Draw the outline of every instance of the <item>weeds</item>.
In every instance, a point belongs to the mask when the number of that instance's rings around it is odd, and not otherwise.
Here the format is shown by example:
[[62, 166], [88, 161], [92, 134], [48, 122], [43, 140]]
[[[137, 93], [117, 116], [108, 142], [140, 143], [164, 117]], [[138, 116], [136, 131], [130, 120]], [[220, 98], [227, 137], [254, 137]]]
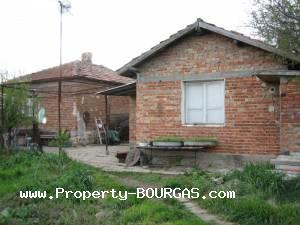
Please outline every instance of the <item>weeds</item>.
[[92, 224], [120, 225], [127, 224], [179, 224], [194, 225], [192, 224], [209, 225], [189, 213], [183, 208], [179, 209], [178, 205], [173, 204], [170, 202], [157, 202], [149, 200], [138, 199], [133, 195], [129, 195], [127, 201], [122, 201], [109, 197], [102, 199], [86, 199], [88, 200], [77, 199], [72, 196], [68, 198], [60, 198], [51, 200], [47, 199], [22, 199], [18, 197], [19, 190], [36, 190], [47, 191], [48, 194], [54, 194], [55, 188], [60, 187], [72, 191], [82, 190], [86, 191], [103, 190], [109, 190], [113, 188], [120, 191], [133, 191], [132, 189], [122, 185], [102, 171], [86, 165], [73, 161], [66, 156], [61, 156], [53, 154], [47, 154], [37, 155], [30, 152], [23, 151], [12, 154], [7, 154], [0, 158], [0, 224], [16, 224], [20, 225], [39, 224], [73, 224], [71, 225]]
[[[213, 213], [220, 214], [231, 221], [246, 225], [296, 225], [300, 224], [300, 177], [287, 180], [282, 173], [274, 172], [272, 164], [248, 164], [241, 170], [236, 170], [229, 174], [224, 176], [218, 174], [205, 172], [197, 169], [183, 175], [171, 176], [167, 176], [155, 174], [143, 174], [142, 176], [137, 174], [123, 173], [119, 176], [130, 176], [147, 183], [147, 182], [159, 184], [166, 187], [194, 188], [198, 188], [201, 195], [207, 195], [209, 191], [231, 190], [236, 192], [236, 199], [213, 199], [207, 198], [204, 200], [200, 198], [196, 200], [200, 206], [207, 209]], [[217, 180], [222, 180], [222, 182], [214, 182]]]
[[250, 163], [244, 167], [243, 171], [236, 171], [234, 175], [240, 180], [244, 182], [250, 183], [252, 185], [256, 188], [262, 191], [267, 192], [276, 196], [280, 195], [283, 191], [285, 191], [284, 179], [284, 175], [273, 170], [274, 169], [272, 165], [270, 164], [260, 164], [256, 165], [252, 163]]

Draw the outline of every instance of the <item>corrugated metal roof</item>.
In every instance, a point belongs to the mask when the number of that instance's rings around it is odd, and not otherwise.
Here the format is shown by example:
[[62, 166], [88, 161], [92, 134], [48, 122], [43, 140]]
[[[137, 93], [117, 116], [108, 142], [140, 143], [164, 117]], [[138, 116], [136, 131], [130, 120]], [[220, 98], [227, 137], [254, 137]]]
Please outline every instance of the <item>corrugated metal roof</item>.
[[136, 95], [136, 82], [131, 82], [133, 83], [130, 83], [123, 85], [117, 87], [111, 88], [107, 90], [95, 93], [98, 95], [105, 95], [122, 96], [132, 96]]

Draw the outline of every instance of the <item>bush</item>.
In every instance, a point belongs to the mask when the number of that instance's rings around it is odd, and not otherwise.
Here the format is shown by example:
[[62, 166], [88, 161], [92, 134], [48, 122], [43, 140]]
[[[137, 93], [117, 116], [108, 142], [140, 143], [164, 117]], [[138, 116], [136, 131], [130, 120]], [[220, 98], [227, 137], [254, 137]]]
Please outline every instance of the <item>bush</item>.
[[71, 145], [70, 140], [70, 135], [68, 130], [66, 130], [62, 131], [58, 136], [57, 139], [49, 141], [48, 146], [53, 147], [69, 147]]
[[[220, 212], [228, 217], [232, 221], [247, 225], [257, 224], [258, 225], [294, 225], [299, 224], [300, 212], [300, 208], [299, 204], [300, 198], [300, 177], [293, 179], [286, 180], [283, 174], [276, 172], [271, 164], [247, 164], [241, 172], [237, 170], [225, 177], [225, 183], [223, 187], [229, 190], [235, 190], [237, 198], [235, 199], [208, 199], [199, 203], [205, 207], [216, 213]], [[280, 204], [284, 202], [287, 204]]]
[[259, 190], [273, 194], [277, 196], [285, 190], [284, 179], [284, 175], [273, 170], [274, 169], [272, 165], [270, 164], [257, 164], [249, 163], [251, 164], [247, 164], [244, 168], [243, 171], [237, 171], [235, 172], [235, 176], [241, 181], [249, 183]]
[[[53, 191], [58, 187], [63, 188], [66, 190], [79, 191], [83, 191], [87, 190], [88, 191], [92, 191], [94, 188], [94, 183], [95, 185], [94, 179], [94, 174], [91, 170], [78, 168], [67, 172], [57, 179], [47, 184], [46, 185], [43, 189], [48, 190], [52, 192]], [[44, 184], [41, 185], [44, 186]]]

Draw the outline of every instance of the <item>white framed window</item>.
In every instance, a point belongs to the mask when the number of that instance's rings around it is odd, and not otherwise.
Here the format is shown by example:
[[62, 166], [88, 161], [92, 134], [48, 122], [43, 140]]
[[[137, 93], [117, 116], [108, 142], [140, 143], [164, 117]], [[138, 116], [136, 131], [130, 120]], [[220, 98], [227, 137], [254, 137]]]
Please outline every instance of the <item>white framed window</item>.
[[184, 82], [184, 116], [184, 123], [189, 124], [223, 124], [225, 121], [225, 80], [219, 80], [217, 81], [200, 81]]
[[33, 102], [32, 98], [27, 98], [26, 102], [22, 109], [22, 113], [25, 114], [25, 115], [30, 117], [33, 116]]

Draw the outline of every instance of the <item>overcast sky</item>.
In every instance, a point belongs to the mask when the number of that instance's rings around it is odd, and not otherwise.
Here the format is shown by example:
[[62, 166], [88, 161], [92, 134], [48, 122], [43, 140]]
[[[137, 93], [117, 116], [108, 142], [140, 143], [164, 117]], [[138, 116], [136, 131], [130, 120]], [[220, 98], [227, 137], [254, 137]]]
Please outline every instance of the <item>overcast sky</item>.
[[[235, 30], [248, 35], [252, 32], [247, 26], [251, 7], [251, 0], [71, 0], [72, 7], [70, 13], [63, 15], [63, 62], [67, 62], [80, 59], [81, 53], [89, 51], [93, 53], [93, 63], [104, 65], [112, 69], [117, 69], [177, 31], [194, 22], [199, 18], [230, 30]], [[7, 70], [12, 74], [28, 73], [54, 66], [59, 64], [59, 8], [57, 0], [0, 0], [0, 25], [1, 29], [0, 44], [0, 70]]]

